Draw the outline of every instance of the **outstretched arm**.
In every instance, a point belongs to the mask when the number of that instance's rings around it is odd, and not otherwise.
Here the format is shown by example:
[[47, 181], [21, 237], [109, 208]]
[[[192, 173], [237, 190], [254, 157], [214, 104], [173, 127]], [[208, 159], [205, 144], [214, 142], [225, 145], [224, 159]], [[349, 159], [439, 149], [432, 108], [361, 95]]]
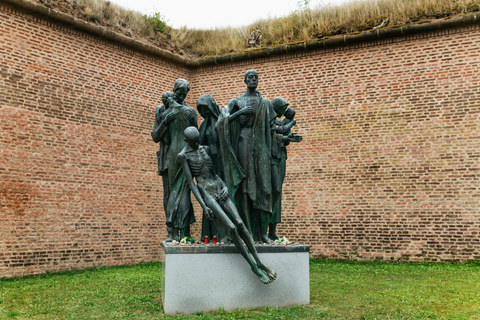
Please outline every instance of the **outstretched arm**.
[[301, 142], [303, 138], [302, 136], [298, 135], [295, 133], [289, 133], [288, 135], [284, 135], [282, 138], [282, 141], [285, 142]]
[[202, 208], [207, 217], [212, 221], [213, 217], [211, 209], [207, 207], [198, 189], [193, 180], [193, 177], [190, 169], [187, 162], [186, 156], [182, 152], [178, 155], [178, 159], [181, 164], [183, 170], [190, 188], [192, 192]]
[[282, 134], [286, 135], [296, 123], [296, 120], [293, 120], [288, 123], [284, 125], [278, 126], [276, 126], [276, 132]]

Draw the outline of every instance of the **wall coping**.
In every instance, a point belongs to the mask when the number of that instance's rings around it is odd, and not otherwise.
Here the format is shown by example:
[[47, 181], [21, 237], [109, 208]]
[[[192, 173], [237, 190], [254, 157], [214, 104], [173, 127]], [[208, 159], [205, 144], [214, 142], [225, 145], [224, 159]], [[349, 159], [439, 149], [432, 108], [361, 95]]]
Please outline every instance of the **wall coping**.
[[306, 51], [331, 48], [371, 41], [376, 41], [395, 37], [411, 35], [476, 24], [480, 24], [480, 11], [431, 21], [429, 20], [398, 26], [393, 26], [372, 30], [339, 35], [317, 39], [285, 44], [263, 48], [252, 49], [234, 53], [216, 56], [211, 56], [194, 60], [186, 58], [168, 51], [123, 35], [74, 17], [26, 0], [0, 0], [2, 2], [63, 24], [74, 29], [90, 34], [154, 55], [181, 66], [191, 69], [234, 62], [249, 60], [293, 53], [300, 51]]
[[[162, 248], [166, 254], [215, 254], [219, 253], [223, 254], [230, 253], [240, 253], [237, 249], [233, 244], [215, 245], [211, 244], [193, 245], [176, 245], [163, 241], [161, 244]], [[282, 245], [278, 245], [256, 244], [255, 246], [258, 253], [281, 253], [304, 252], [310, 252], [310, 246], [308, 245], [296, 243], [297, 244]]]

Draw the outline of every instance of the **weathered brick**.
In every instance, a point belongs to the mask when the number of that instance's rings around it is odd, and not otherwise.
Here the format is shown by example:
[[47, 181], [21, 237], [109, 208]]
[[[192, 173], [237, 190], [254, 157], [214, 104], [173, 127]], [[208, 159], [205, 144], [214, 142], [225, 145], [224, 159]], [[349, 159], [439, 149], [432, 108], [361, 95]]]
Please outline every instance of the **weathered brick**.
[[[156, 146], [150, 139], [154, 109], [164, 91], [172, 89], [175, 78], [189, 79], [192, 89], [186, 101], [193, 107], [200, 94], [211, 93], [221, 107], [244, 92], [243, 74], [252, 67], [260, 73], [259, 90], [267, 99], [283, 96], [297, 110], [295, 131], [305, 137], [301, 144], [290, 144], [284, 192], [283, 222], [278, 228], [279, 234], [311, 245], [312, 258], [379, 260], [444, 261], [477, 260], [480, 255], [479, 175], [480, 159], [480, 85], [477, 73], [480, 63], [480, 32], [477, 27], [460, 28], [342, 47], [236, 62], [190, 70], [159, 59], [4, 6], [0, 6], [0, 210], [0, 278], [107, 265], [130, 264], [161, 259], [160, 243], [165, 237], [161, 182], [156, 172]], [[198, 222], [192, 227], [194, 238], [199, 236], [200, 226]], [[195, 202], [197, 221], [201, 220], [201, 211]]]

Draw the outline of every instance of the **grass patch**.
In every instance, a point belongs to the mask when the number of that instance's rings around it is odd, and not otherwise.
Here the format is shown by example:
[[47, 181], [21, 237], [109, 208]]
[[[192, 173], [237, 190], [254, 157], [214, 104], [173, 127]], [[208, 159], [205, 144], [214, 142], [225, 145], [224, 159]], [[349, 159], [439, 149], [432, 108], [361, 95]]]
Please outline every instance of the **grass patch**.
[[171, 28], [164, 22], [169, 19], [158, 12], [147, 15], [143, 15], [138, 12], [125, 9], [106, 0], [32, 0], [77, 17], [103, 26], [131, 37], [149, 42], [154, 45], [191, 58], [211, 56], [243, 51], [247, 49], [247, 38], [252, 30], [260, 28], [263, 38], [263, 47], [299, 42], [342, 34], [353, 33], [368, 30], [380, 25], [384, 19], [389, 18], [390, 26], [404, 25], [421, 21], [450, 17], [480, 10], [480, 0], [351, 0], [341, 5], [321, 5], [314, 8], [309, 8], [309, 0], [299, 1], [297, 10], [284, 17], [261, 19], [249, 25], [237, 28], [219, 28], [211, 30], [191, 29], [186, 27], [177, 29]]
[[443, 18], [480, 10], [480, 0], [352, 0], [340, 5], [320, 5], [314, 8], [308, 8], [309, 0], [299, 1], [299, 9], [284, 17], [261, 19], [250, 25], [238, 28], [223, 28], [212, 30], [198, 30], [185, 28], [171, 30], [172, 38], [180, 47], [198, 56], [218, 55], [245, 50], [247, 47], [246, 40], [251, 31], [255, 29], [260, 29], [264, 40], [262, 47], [305, 41], [337, 35], [371, 30], [382, 23], [383, 19], [389, 18], [390, 26], [407, 24], [425, 20]]
[[323, 261], [310, 261], [311, 290], [311, 305], [281, 309], [265, 308], [227, 312], [221, 310], [207, 314], [201, 313], [190, 316], [164, 316], [161, 300], [160, 278], [162, 265], [155, 263], [134, 266], [112, 267], [0, 280], [0, 319], [269, 319], [480, 319], [480, 263], [447, 264], [390, 263]]

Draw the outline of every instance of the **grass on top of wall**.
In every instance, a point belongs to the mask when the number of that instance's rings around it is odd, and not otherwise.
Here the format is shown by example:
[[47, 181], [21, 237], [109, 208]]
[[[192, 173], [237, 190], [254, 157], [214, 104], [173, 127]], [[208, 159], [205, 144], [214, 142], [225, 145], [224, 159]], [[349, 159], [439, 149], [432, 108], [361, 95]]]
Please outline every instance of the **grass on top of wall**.
[[369, 30], [381, 24], [384, 19], [389, 18], [390, 22], [389, 26], [401, 25], [421, 21], [454, 16], [480, 10], [480, 0], [351, 0], [338, 6], [328, 4], [310, 8], [308, 0], [299, 1], [298, 9], [285, 17], [261, 19], [252, 24], [237, 28], [219, 28], [211, 30], [190, 29], [185, 27], [178, 29], [171, 28], [165, 23], [169, 19], [158, 12], [147, 15], [134, 11], [125, 9], [106, 0], [33, 0], [44, 5], [91, 22], [102, 25], [115, 31], [145, 41], [162, 48], [192, 58], [224, 54], [242, 51], [248, 48], [246, 40], [252, 30], [259, 29], [263, 37], [262, 47], [309, 40], [341, 34]]
[[311, 9], [307, 7], [300, 8], [286, 17], [263, 19], [259, 20], [252, 24], [239, 28], [224, 28], [212, 30], [199, 30], [184, 28], [178, 30], [172, 29], [171, 32], [173, 41], [185, 50], [189, 50], [198, 56], [218, 55], [245, 50], [247, 47], [246, 40], [251, 31], [256, 28], [261, 31], [263, 38], [262, 47], [316, 39], [335, 35], [369, 30], [381, 24], [384, 19], [389, 18], [389, 26], [402, 25], [415, 22], [452, 16], [480, 10], [480, 0], [351, 0], [339, 6], [330, 5], [318, 6]]
[[158, 263], [119, 267], [106, 267], [94, 269], [9, 279], [0, 279], [0, 319], [7, 319], [480, 319], [480, 263], [449, 264], [348, 262], [332, 261], [310, 261], [311, 305], [283, 309], [265, 308], [227, 312], [221, 310], [211, 313], [201, 313], [189, 316], [167, 316], [163, 314], [160, 279], [162, 265]]

